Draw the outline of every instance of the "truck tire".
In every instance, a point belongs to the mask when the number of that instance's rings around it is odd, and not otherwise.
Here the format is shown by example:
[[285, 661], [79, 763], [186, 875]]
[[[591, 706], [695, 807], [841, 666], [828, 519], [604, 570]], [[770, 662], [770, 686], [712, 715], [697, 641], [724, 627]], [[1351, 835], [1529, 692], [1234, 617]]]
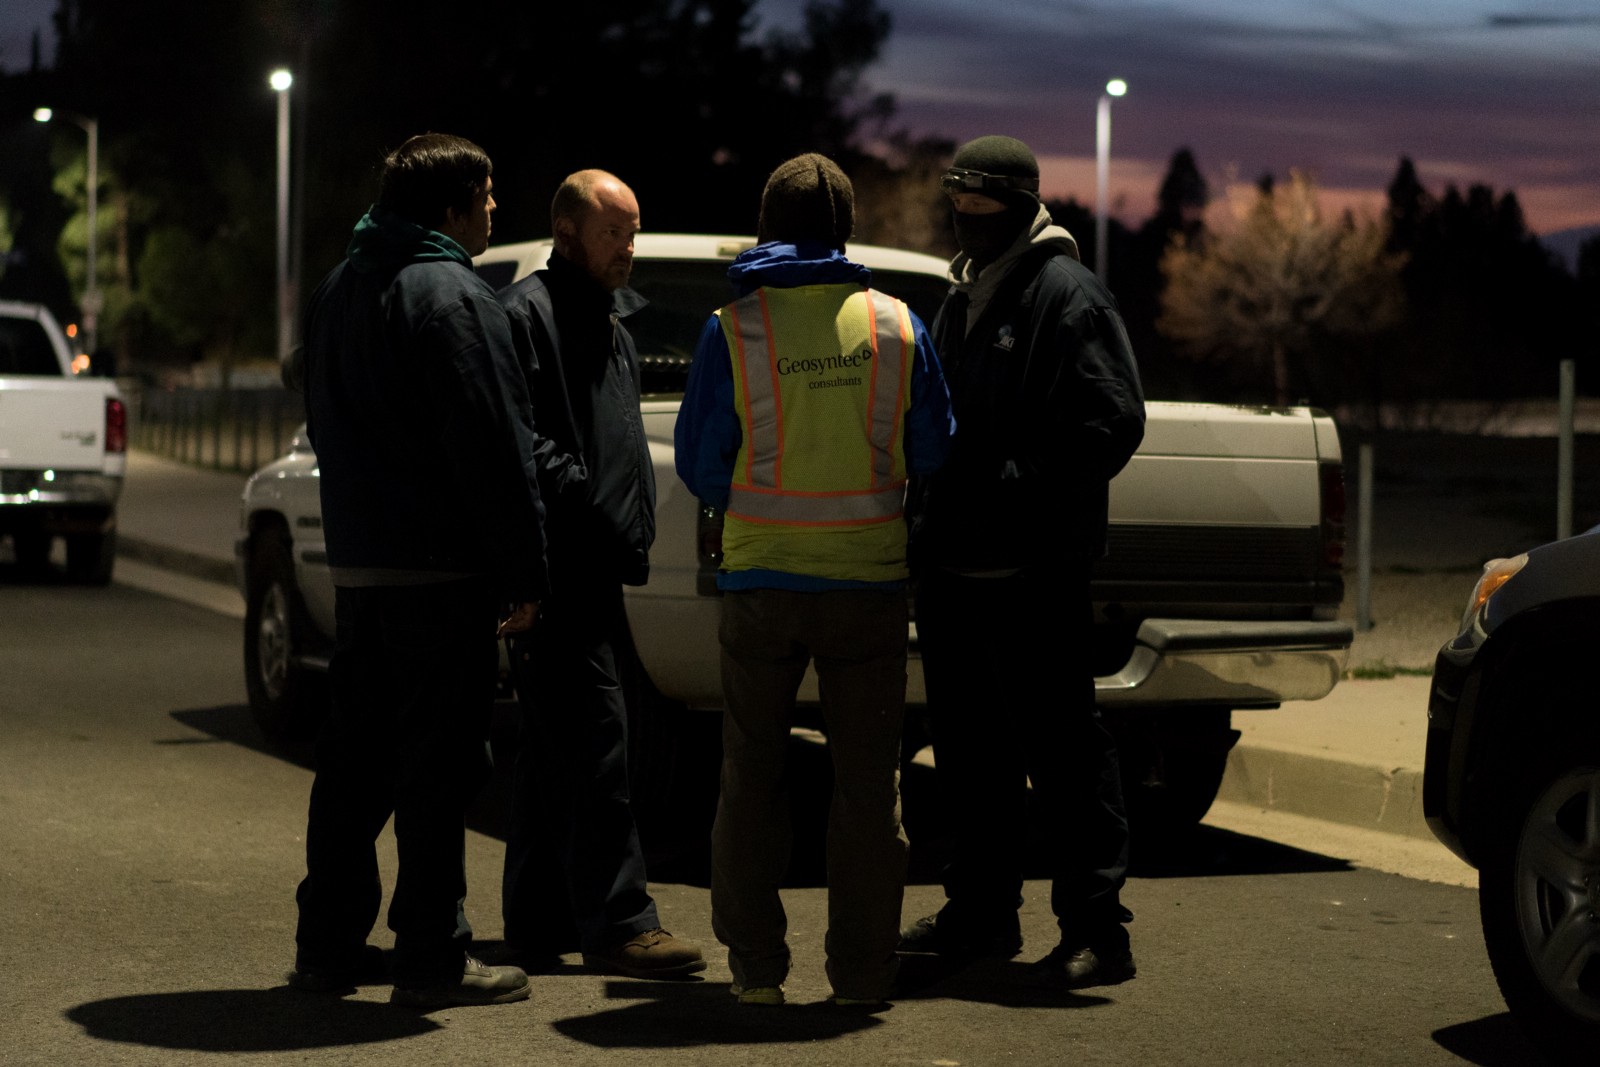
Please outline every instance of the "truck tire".
[[14, 554], [18, 568], [26, 574], [36, 575], [44, 571], [49, 565], [52, 537], [48, 534], [33, 532], [17, 532], [12, 535]]
[[1600, 858], [1600, 767], [1567, 759], [1544, 762], [1544, 770], [1528, 775], [1488, 844], [1480, 876], [1480, 916], [1489, 958], [1504, 999], [1522, 1028], [1557, 1062], [1584, 1062], [1600, 1047]]
[[246, 610], [243, 647], [247, 693], [252, 714], [264, 735], [271, 741], [282, 743], [302, 742], [314, 737], [326, 714], [328, 699], [326, 676], [305, 666], [301, 659], [311, 627], [295, 584], [290, 544], [283, 530], [268, 530], [257, 535], [251, 544], [246, 589]]
[[111, 582], [116, 554], [116, 532], [113, 528], [102, 533], [80, 534], [68, 534], [65, 539], [68, 577], [73, 581], [92, 586], [105, 586]]
[[1231, 728], [1230, 709], [1195, 708], [1121, 714], [1113, 720], [1113, 732], [1117, 740], [1133, 851], [1138, 862], [1159, 861], [1198, 827], [1217, 795], [1231, 750], [1240, 734]]

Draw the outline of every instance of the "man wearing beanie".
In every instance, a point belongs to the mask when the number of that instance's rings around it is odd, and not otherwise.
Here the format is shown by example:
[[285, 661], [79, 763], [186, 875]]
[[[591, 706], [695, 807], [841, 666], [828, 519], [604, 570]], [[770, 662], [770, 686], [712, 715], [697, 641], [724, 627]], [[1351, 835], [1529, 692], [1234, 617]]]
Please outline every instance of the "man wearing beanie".
[[960, 250], [949, 268], [953, 286], [932, 327], [936, 349], [947, 372], [958, 432], [948, 461], [935, 474], [915, 479], [910, 493], [911, 553], [918, 575], [916, 610], [939, 786], [956, 818], [954, 854], [944, 873], [946, 906], [903, 930], [900, 950], [960, 957], [1015, 956], [1023, 947], [1018, 918], [1028, 785], [1049, 832], [1052, 908], [1060, 928], [1060, 944], [1031, 968], [1038, 977], [1073, 988], [1120, 983], [1135, 976], [1125, 924], [1133, 918], [1119, 900], [1128, 862], [1128, 833], [1115, 745], [1094, 704], [1089, 570], [1106, 549], [1108, 483], [1133, 454], [1143, 436], [1143, 400], [1133, 355], [1113, 297], [1079, 260], [1076, 243], [1038, 201], [1038, 166], [1028, 146], [1013, 138], [987, 135], [962, 146], [943, 178]]
[[809, 153], [778, 166], [764, 188], [756, 247], [738, 256], [728, 272], [739, 298], [712, 315], [699, 339], [676, 429], [676, 472], [704, 504], [725, 511], [719, 587], [724, 593], [720, 632], [725, 713], [721, 788], [712, 841], [712, 929], [728, 949], [734, 994], [745, 1004], [780, 1004], [790, 963], [779, 885], [788, 864], [791, 834], [783, 771], [793, 708], [808, 663], [815, 665], [836, 779], [828, 829], [829, 913], [825, 965], [836, 1003], [876, 1005], [891, 993], [908, 847], [900, 823], [898, 772], [904, 698], [907, 631], [905, 489], [907, 474], [929, 475], [947, 455], [952, 426], [944, 381], [923, 326], [903, 303], [869, 287], [869, 271], [843, 256], [853, 225], [853, 190], [847, 176], [828, 158]]

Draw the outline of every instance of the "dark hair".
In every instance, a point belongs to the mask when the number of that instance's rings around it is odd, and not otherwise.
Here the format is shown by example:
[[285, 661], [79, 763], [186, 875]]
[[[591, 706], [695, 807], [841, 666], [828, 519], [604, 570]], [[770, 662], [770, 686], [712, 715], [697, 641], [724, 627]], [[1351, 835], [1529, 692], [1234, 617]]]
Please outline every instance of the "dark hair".
[[474, 199], [485, 190], [492, 172], [492, 162], [481, 147], [462, 137], [431, 132], [412, 137], [386, 157], [378, 197], [378, 204], [404, 219], [437, 230], [445, 221], [447, 208], [463, 214], [471, 210]]

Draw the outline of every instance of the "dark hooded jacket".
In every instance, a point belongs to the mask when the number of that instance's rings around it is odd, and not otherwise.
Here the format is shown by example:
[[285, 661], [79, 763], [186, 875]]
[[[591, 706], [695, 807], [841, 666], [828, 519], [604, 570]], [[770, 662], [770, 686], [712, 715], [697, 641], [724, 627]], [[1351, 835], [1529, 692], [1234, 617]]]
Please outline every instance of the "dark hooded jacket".
[[329, 563], [336, 585], [371, 585], [437, 581], [467, 575], [491, 575], [508, 601], [540, 600], [547, 592], [542, 521], [526, 389], [504, 311], [457, 242], [375, 206], [357, 225], [345, 260], [326, 277], [310, 300], [304, 326], [304, 370], [309, 435], [318, 455], [323, 524]]
[[591, 580], [642, 586], [648, 579], [649, 551], [655, 536], [655, 480], [640, 410], [640, 371], [633, 341], [621, 320], [646, 305], [643, 297], [626, 287], [611, 293], [559, 253], [552, 253], [548, 266], [498, 294], [509, 315], [518, 356], [530, 383], [541, 489], [547, 512], [546, 533], [557, 586]]
[[[1109, 482], [1130, 459], [1143, 437], [1144, 405], [1134, 356], [1114, 300], [1097, 278], [1077, 260], [1075, 242], [1042, 210], [1004, 257], [975, 276], [962, 256], [952, 266], [953, 287], [932, 326], [933, 339], [949, 385], [957, 430], [950, 456], [936, 473], [912, 481], [909, 502], [912, 564], [970, 573], [1002, 573], [1040, 566], [1083, 570], [1105, 554]], [[982, 302], [972, 316], [974, 295]]]

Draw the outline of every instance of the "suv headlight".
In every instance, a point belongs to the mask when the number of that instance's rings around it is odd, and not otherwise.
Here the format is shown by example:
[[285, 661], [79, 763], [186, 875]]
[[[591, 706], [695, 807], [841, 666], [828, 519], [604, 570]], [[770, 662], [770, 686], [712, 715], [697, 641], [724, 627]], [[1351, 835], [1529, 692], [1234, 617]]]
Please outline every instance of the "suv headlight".
[[1528, 563], [1528, 555], [1524, 553], [1511, 558], [1495, 559], [1487, 562], [1473, 590], [1461, 622], [1461, 631], [1465, 632], [1472, 626], [1484, 607], [1499, 589], [1522, 569]]

